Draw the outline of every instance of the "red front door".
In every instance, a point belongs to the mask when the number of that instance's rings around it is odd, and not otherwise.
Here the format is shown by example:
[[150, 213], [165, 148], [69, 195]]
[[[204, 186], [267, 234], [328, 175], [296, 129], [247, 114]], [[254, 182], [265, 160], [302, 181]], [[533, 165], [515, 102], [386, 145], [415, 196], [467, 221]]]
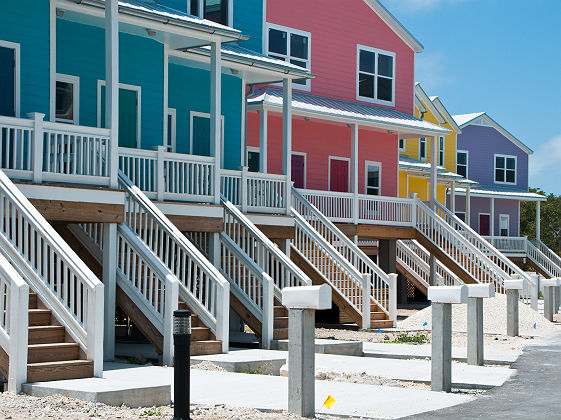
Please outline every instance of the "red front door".
[[490, 236], [490, 215], [488, 214], [479, 214], [479, 234], [482, 236]]
[[349, 162], [345, 160], [331, 159], [330, 162], [330, 190], [338, 192], [348, 192], [349, 180]]
[[305, 157], [302, 155], [293, 154], [291, 164], [292, 179], [295, 188], [305, 188]]

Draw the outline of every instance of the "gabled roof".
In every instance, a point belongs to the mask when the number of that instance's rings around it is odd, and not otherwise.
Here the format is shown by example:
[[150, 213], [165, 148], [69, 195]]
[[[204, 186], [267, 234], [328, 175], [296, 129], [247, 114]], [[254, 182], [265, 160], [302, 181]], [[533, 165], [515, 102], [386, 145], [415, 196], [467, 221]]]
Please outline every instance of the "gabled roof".
[[428, 96], [421, 86], [420, 82], [415, 82], [415, 95], [425, 106], [434, 116], [439, 123], [441, 124], [446, 122], [446, 119], [442, 116]]
[[533, 151], [521, 141], [516, 138], [488, 115], [484, 112], [456, 115], [452, 116], [460, 128], [463, 128], [469, 125], [477, 125], [491, 127], [495, 129], [510, 141], [529, 155], [533, 154]]
[[[293, 92], [292, 109], [294, 114], [299, 115], [347, 123], [354, 123], [390, 131], [394, 131], [404, 136], [411, 135], [411, 139], [418, 135], [436, 136], [440, 134], [445, 135], [450, 134], [449, 130], [419, 119], [391, 108], [329, 98], [298, 92]], [[262, 107], [282, 110], [283, 100], [283, 90], [272, 87], [266, 87], [257, 91], [248, 98], [248, 106], [253, 107]]]
[[381, 4], [379, 0], [364, 0], [367, 5], [401, 38], [414, 52], [419, 53], [423, 52], [424, 48], [422, 44], [398, 21], [396, 17], [392, 14]]
[[461, 134], [461, 129], [457, 124], [453, 117], [449, 113], [444, 105], [438, 96], [431, 96], [430, 99], [440, 113], [452, 127], [456, 133]]

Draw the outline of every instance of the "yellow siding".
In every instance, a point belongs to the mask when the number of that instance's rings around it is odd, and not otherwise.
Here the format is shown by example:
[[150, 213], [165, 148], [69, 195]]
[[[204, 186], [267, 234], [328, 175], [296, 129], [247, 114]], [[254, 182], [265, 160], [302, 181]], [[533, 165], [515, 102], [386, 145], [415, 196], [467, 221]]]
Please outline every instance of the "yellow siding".
[[[420, 177], [412, 175], [409, 176], [409, 181], [407, 184], [407, 171], [403, 170], [400, 170], [399, 175], [399, 197], [406, 198], [412, 193], [416, 193], [419, 199], [423, 201], [428, 201], [430, 192], [430, 183], [428, 178]], [[437, 187], [437, 200], [445, 206], [446, 186], [439, 184]]]

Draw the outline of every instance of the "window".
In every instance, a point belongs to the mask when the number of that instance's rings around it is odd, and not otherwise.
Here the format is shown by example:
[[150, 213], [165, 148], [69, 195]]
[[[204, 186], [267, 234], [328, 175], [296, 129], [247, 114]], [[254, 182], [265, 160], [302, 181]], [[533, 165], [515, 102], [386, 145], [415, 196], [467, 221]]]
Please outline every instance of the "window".
[[[210, 134], [210, 114], [191, 111], [190, 114], [190, 146], [191, 154], [203, 156], [212, 156], [211, 150], [212, 148]], [[222, 116], [222, 131], [221, 135], [222, 139], [222, 148], [223, 150], [224, 134], [224, 116]], [[222, 159], [224, 158], [224, 153], [221, 153]]]
[[466, 178], [468, 177], [468, 152], [466, 151], [462, 151], [458, 150], [457, 152], [456, 167], [456, 173]]
[[455, 214], [458, 218], [464, 222], [466, 221], [466, 213], [464, 212], [456, 212]]
[[167, 151], [176, 152], [176, 109], [172, 108], [168, 108], [167, 129], [167, 141], [166, 143]]
[[[307, 69], [311, 68], [310, 60], [311, 54], [311, 45], [310, 41], [311, 37], [310, 33], [276, 25], [268, 24], [267, 39], [267, 54], [271, 57], [282, 60]], [[292, 83], [298, 88], [308, 90], [310, 89], [310, 80], [296, 80]]]
[[[231, 16], [232, 12], [230, 6], [230, 0], [188, 0], [187, 4], [188, 8], [187, 12], [192, 15], [207, 19], [220, 24], [228, 26], [231, 26]], [[200, 9], [204, 10], [204, 14], [203, 16]]]
[[75, 124], [79, 124], [79, 77], [61, 74], [57, 74], [56, 81], [56, 121]]
[[442, 136], [439, 137], [438, 161], [438, 165], [443, 166], [444, 166], [445, 162], [445, 138]]
[[381, 195], [381, 163], [375, 162], [368, 162], [367, 160], [366, 165], [366, 195]]
[[495, 155], [495, 182], [499, 183], [516, 184], [516, 156]]
[[259, 148], [249, 147], [247, 149], [247, 161], [248, 171], [253, 172], [259, 172], [260, 170], [260, 152]]
[[427, 148], [427, 143], [426, 138], [420, 138], [419, 141], [419, 160], [426, 160], [427, 158], [427, 152], [426, 154]]
[[509, 235], [509, 224], [510, 218], [508, 214], [500, 214], [499, 217], [499, 236], [508, 237]]
[[395, 73], [394, 69], [395, 55], [394, 53], [374, 49], [358, 45], [357, 56], [357, 99], [371, 102], [394, 105], [394, 93], [395, 87], [394, 83]]
[[401, 152], [405, 152], [406, 150], [406, 139], [399, 139], [399, 151]]

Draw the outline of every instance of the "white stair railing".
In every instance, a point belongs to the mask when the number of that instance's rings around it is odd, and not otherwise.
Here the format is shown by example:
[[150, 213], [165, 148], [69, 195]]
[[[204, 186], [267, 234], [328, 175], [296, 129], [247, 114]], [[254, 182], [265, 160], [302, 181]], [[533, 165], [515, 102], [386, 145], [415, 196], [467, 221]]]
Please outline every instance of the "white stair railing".
[[222, 352], [228, 352], [229, 338], [229, 298], [230, 290], [229, 283], [224, 277], [177, 228], [121, 171], [119, 177], [119, 184], [126, 191], [125, 208], [125, 223], [152, 252], [171, 272], [179, 281], [179, 295], [209, 328], [214, 333], [217, 340], [222, 340]]
[[529, 258], [551, 277], [561, 277], [561, 258], [542, 242], [538, 240], [531, 241], [526, 238], [526, 249], [527, 257]]
[[230, 289], [232, 294], [242, 303], [261, 324], [261, 335], [262, 347], [270, 350], [273, 338], [274, 316], [274, 284], [272, 279], [267, 273], [245, 254], [233, 240], [222, 232], [220, 238], [220, 269], [224, 276], [230, 280], [231, 285]]
[[32, 289], [74, 340], [78, 343], [88, 359], [94, 362], [94, 376], [101, 376], [103, 371], [103, 329], [101, 321], [104, 317], [103, 306], [103, 285], [92, 272], [2, 171], [0, 171], [0, 246], [4, 249], [4, 254]]
[[17, 394], [21, 393], [21, 385], [27, 382], [28, 325], [29, 291], [29, 287], [7, 259], [0, 252], [0, 346], [9, 357], [8, 378], [8, 391]]
[[347, 261], [354, 266], [359, 273], [364, 274], [368, 274], [371, 282], [370, 289], [370, 293], [371, 297], [381, 310], [388, 314], [390, 320], [395, 322], [397, 318], [396, 300], [397, 294], [393, 284], [392, 278], [381, 269], [351, 240], [339, 229], [321, 212], [301, 194], [297, 190], [292, 188], [292, 196], [293, 212], [297, 213], [321, 236]]
[[236, 245], [266, 273], [272, 278], [275, 286], [275, 297], [281, 301], [281, 290], [286, 287], [311, 285], [311, 281], [299, 267], [298, 267], [238, 209], [230, 202], [223, 197], [222, 202], [224, 209], [224, 226], [223, 233], [231, 239]]

